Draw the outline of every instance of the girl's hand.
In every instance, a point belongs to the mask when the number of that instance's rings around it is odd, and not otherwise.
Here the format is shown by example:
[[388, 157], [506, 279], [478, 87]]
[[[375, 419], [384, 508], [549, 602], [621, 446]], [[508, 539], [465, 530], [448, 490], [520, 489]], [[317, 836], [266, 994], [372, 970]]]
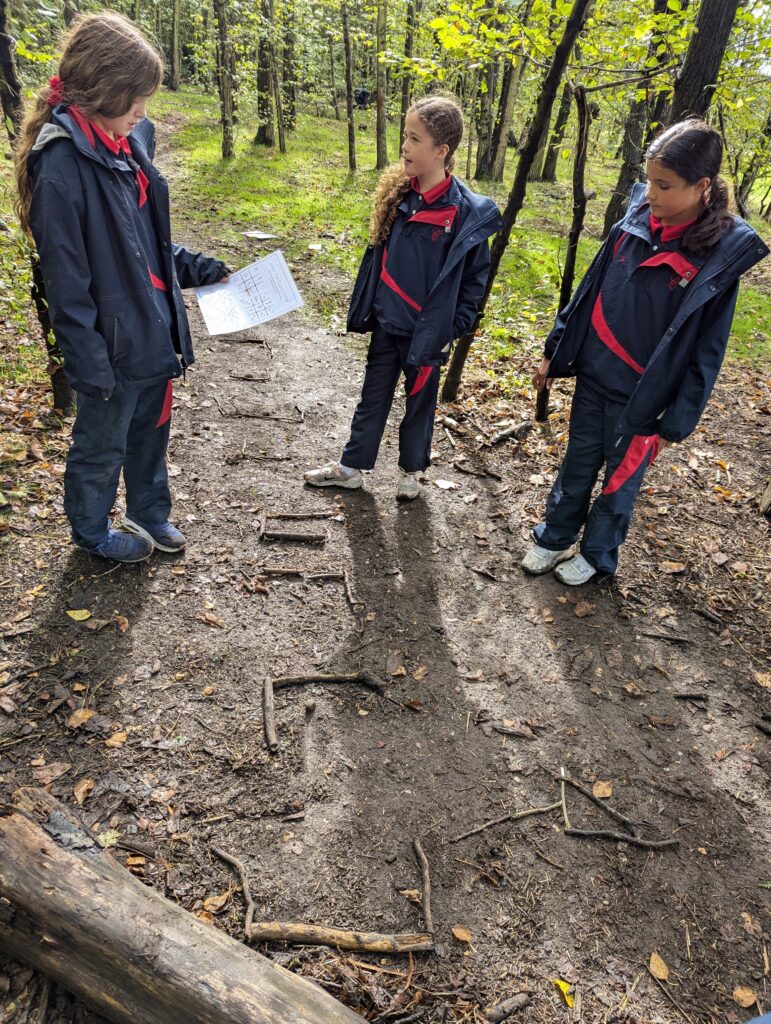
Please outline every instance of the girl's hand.
[[216, 282], [218, 283], [227, 283], [230, 278], [230, 273], [227, 273]]
[[550, 366], [550, 359], [544, 357], [541, 362], [534, 375], [532, 382], [535, 388], [540, 392], [547, 385], [548, 373]]
[[662, 451], [669, 447], [675, 443], [660, 436], [659, 437], [659, 451]]

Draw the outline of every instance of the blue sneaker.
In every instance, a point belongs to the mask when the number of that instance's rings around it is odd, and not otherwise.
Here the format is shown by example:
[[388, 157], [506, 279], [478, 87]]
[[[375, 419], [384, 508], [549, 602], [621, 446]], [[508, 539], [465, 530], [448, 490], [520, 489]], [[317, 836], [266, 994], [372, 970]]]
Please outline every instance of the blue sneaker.
[[186, 545], [186, 538], [179, 530], [168, 521], [161, 524], [144, 527], [124, 516], [122, 523], [124, 529], [149, 543], [158, 550], [169, 553], [177, 553], [183, 551]]
[[105, 538], [96, 548], [88, 549], [89, 553], [96, 554], [107, 559], [119, 562], [130, 563], [143, 561], [149, 558], [153, 550], [153, 545], [143, 538], [109, 528]]

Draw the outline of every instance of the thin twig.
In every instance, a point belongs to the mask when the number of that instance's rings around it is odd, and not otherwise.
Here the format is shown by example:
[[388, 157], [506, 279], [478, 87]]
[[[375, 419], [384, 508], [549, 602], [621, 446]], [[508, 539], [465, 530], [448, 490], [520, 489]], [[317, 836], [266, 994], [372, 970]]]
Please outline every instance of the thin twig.
[[561, 804], [565, 829], [566, 831], [571, 827], [570, 824], [567, 808], [565, 783], [567, 778], [564, 767], [560, 767], [560, 790]]
[[450, 839], [450, 843], [455, 843], [480, 833], [491, 827], [508, 822], [513, 822], [530, 816], [549, 812], [558, 808], [562, 805], [558, 801], [545, 807], [531, 808], [515, 813], [510, 812], [497, 819], [487, 822], [482, 825]]
[[592, 792], [570, 777], [564, 776], [563, 781], [575, 789], [601, 809], [612, 818], [624, 825], [634, 837], [637, 833], [637, 829], [635, 824], [627, 817], [620, 812], [616, 810], [600, 798], [596, 797]]
[[255, 905], [251, 895], [249, 878], [245, 867], [242, 861], [235, 857], [227, 853], [214, 844], [210, 844], [210, 849], [214, 854], [237, 870], [241, 881], [242, 891], [246, 906], [246, 912], [244, 926], [244, 935], [247, 940], [250, 939], [252, 923], [255, 911]]
[[693, 1024], [693, 1019], [683, 1008], [668, 989], [659, 979], [655, 977], [648, 966], [648, 973], [661, 990], [685, 1018], [691, 1024]]
[[624, 833], [602, 830], [584, 830], [566, 827], [564, 831], [566, 835], [572, 835], [577, 837], [607, 839], [611, 841], [624, 842], [646, 849], [660, 849], [678, 846], [680, 842], [676, 839], [658, 840], [649, 840]]
[[433, 934], [434, 930], [431, 906], [431, 883], [430, 878], [429, 863], [421, 844], [420, 839], [416, 837], [413, 841], [413, 846], [420, 869], [422, 881], [422, 888], [421, 903], [424, 921], [426, 929], [429, 933]]

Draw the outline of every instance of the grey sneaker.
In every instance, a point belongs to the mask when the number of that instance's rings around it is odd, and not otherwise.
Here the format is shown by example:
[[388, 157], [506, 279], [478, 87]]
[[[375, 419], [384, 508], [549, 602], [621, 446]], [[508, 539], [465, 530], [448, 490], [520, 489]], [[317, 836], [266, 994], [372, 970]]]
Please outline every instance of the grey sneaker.
[[363, 486], [363, 476], [361, 471], [357, 469], [350, 474], [345, 474], [341, 469], [339, 463], [333, 462], [309, 471], [304, 474], [304, 479], [307, 484], [317, 487], [335, 486], [348, 489], [357, 489]]
[[579, 586], [584, 584], [596, 575], [596, 569], [578, 552], [574, 557], [555, 568], [554, 573], [555, 577], [561, 582], [569, 586]]
[[400, 478], [397, 486], [396, 497], [398, 501], [411, 501], [416, 499], [420, 493], [420, 486], [417, 473], [408, 473], [400, 469]]
[[560, 550], [550, 550], [536, 545], [527, 551], [520, 564], [521, 568], [528, 573], [534, 575], [544, 574], [553, 569], [560, 563], [571, 557], [574, 551], [574, 547]]

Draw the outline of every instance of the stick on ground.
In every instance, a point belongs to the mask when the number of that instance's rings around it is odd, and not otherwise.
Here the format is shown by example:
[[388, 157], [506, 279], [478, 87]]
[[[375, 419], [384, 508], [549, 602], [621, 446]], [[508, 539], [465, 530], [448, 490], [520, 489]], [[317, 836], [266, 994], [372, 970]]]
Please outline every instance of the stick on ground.
[[419, 838], [415, 838], [413, 842], [414, 849], [421, 873], [422, 883], [422, 891], [421, 902], [424, 921], [426, 929], [430, 934], [434, 933], [431, 905], [431, 884], [428, 860], [423, 849]]
[[510, 812], [497, 819], [487, 822], [482, 825], [450, 839], [450, 843], [455, 843], [480, 833], [491, 827], [508, 822], [514, 822], [529, 816], [550, 812], [561, 807], [561, 802], [558, 801], [547, 806], [539, 808], [530, 808], [523, 811], [512, 813]]
[[245, 939], [249, 939], [250, 932], [255, 911], [255, 905], [251, 895], [250, 883], [246, 869], [242, 861], [224, 851], [214, 844], [210, 844], [211, 851], [222, 860], [235, 868], [238, 872], [240, 877], [242, 890], [246, 908], [246, 912], [244, 926], [244, 933]]
[[424, 933], [389, 934], [348, 930], [301, 923], [272, 921], [252, 923], [249, 939], [256, 942], [285, 942], [296, 945], [321, 945], [363, 952], [386, 953], [403, 953], [432, 951], [434, 947], [432, 935]]

